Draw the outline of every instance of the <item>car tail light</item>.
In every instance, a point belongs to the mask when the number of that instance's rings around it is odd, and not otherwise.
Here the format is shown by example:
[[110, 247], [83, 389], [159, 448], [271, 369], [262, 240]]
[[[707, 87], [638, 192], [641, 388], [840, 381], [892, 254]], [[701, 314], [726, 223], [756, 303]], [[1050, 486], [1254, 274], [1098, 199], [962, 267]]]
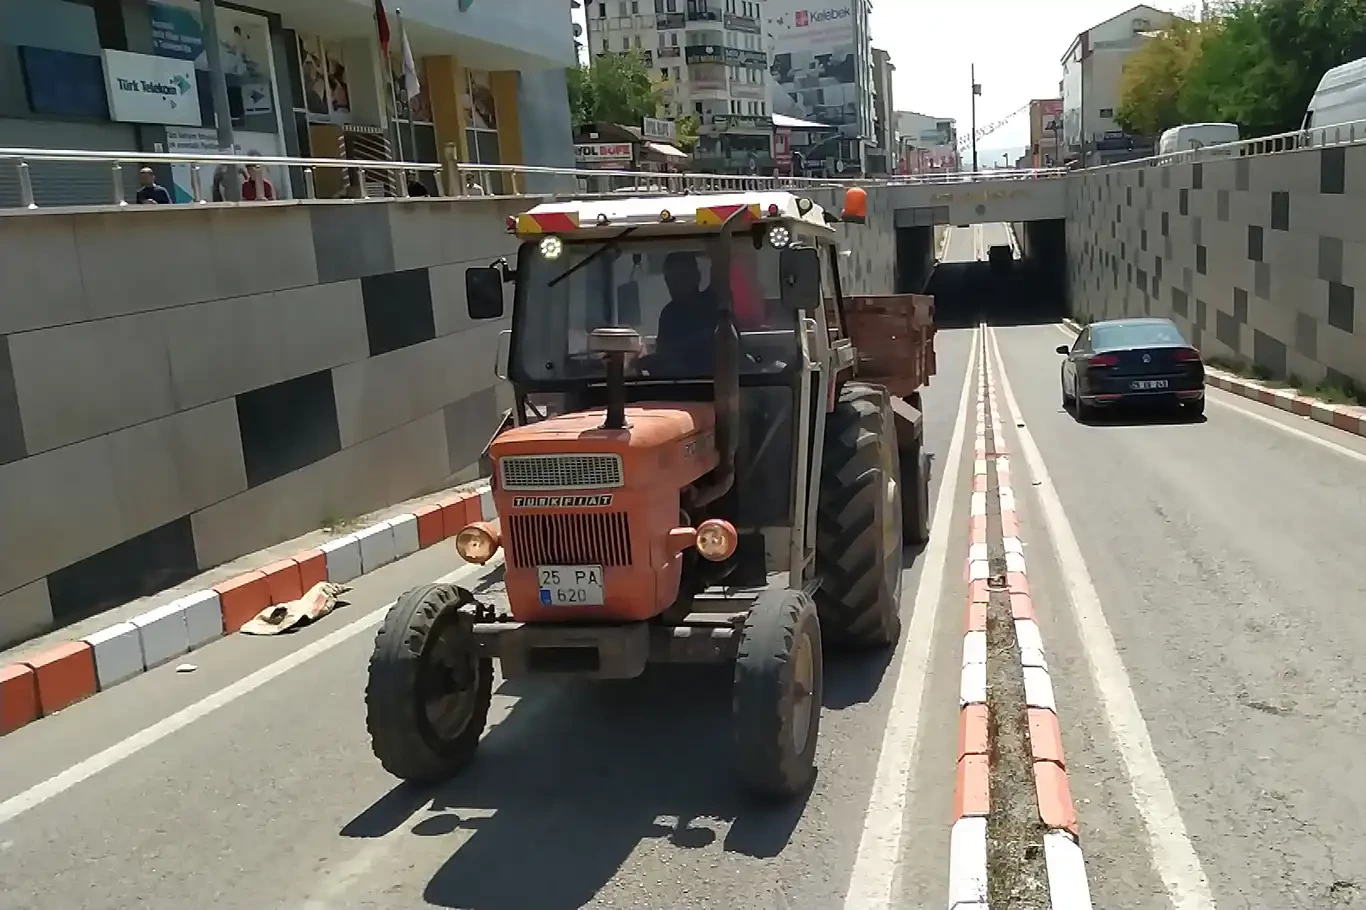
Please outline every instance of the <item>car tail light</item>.
[[1173, 358], [1176, 362], [1187, 363], [1201, 361], [1201, 356], [1198, 350], [1192, 349], [1180, 349], [1175, 352]]
[[1104, 367], [1110, 367], [1118, 365], [1119, 361], [1119, 356], [1112, 354], [1097, 354], [1088, 359], [1088, 366], [1093, 368]]

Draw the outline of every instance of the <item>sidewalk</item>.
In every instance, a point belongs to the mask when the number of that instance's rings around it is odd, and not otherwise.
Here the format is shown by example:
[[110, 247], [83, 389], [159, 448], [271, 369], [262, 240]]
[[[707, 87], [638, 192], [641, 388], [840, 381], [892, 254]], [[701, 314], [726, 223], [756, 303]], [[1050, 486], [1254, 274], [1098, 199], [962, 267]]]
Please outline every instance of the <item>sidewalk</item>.
[[0, 736], [234, 632], [266, 607], [295, 600], [319, 581], [345, 583], [454, 536], [470, 522], [495, 517], [487, 480], [479, 480], [398, 504], [282, 543], [199, 574], [181, 584], [52, 631], [0, 653]]

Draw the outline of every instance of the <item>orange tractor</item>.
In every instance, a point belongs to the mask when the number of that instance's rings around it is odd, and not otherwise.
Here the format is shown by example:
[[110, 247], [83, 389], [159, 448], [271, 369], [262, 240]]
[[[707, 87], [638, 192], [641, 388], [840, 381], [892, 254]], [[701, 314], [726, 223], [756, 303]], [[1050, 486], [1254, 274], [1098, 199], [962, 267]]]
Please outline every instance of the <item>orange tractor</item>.
[[912, 295], [850, 298], [843, 293], [835, 224], [865, 222], [867, 198], [858, 188], [847, 190], [842, 217], [793, 193], [592, 198], [542, 204], [508, 221], [521, 242], [515, 267], [504, 261], [466, 271], [467, 306], [472, 319], [501, 319], [511, 285], [511, 327], [499, 352], [499, 372], [515, 389], [515, 405], [486, 452], [498, 521], [471, 523], [455, 540], [461, 557], [490, 569], [477, 586], [427, 585], [404, 594], [390, 610], [377, 637], [365, 697], [374, 754], [399, 778], [431, 782], [456, 774], [472, 759], [483, 732], [498, 660], [503, 676], [637, 677], [653, 662], [733, 661], [733, 722], [738, 772], [753, 791], [783, 797], [800, 793], [812, 779], [822, 696], [822, 645], [891, 648], [898, 642], [904, 544], [928, 537], [928, 456], [923, 452], [918, 390], [934, 372], [932, 300]]

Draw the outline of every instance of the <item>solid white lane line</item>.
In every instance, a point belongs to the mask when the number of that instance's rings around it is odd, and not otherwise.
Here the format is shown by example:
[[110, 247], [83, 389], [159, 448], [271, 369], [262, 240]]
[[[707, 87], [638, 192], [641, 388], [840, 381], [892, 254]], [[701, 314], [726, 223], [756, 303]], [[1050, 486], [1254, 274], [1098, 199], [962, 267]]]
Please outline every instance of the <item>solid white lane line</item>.
[[918, 740], [920, 713], [945, 572], [954, 500], [958, 490], [970, 397], [976, 388], [974, 368], [977, 361], [980, 333], [974, 328], [968, 362], [949, 447], [941, 462], [941, 481], [933, 510], [929, 541], [924, 550], [912, 616], [906, 630], [892, 702], [886, 722], [877, 767], [844, 905], [847, 910], [883, 910], [892, 906], [898, 860], [902, 851], [903, 827]]
[[[1233, 411], [1245, 417], [1320, 446], [1357, 462], [1366, 463], [1366, 453], [1355, 450], [1270, 417], [1256, 412], [1253, 408], [1271, 408], [1272, 406], [1251, 399], [1247, 399], [1217, 387], [1207, 386], [1206, 401], [1226, 410]], [[1055, 324], [1069, 339], [1076, 335], [1064, 326]], [[1311, 419], [1277, 409], [1278, 413], [1305, 420]], [[1211, 391], [1222, 394], [1211, 395]], [[1225, 399], [1226, 394], [1231, 400]]]
[[[198, 720], [267, 684], [283, 674], [373, 628], [395, 602], [391, 602], [379, 608], [212, 694], [151, 725], [48, 779], [0, 803], [0, 825], [5, 823], [55, 797], [88, 779], [183, 729]], [[497, 565], [502, 557], [496, 556], [487, 566], [466, 565], [438, 579], [438, 583], [455, 583]]]
[[1135, 802], [1149, 835], [1155, 868], [1177, 910], [1211, 910], [1216, 906], [1201, 864], [1187, 832], [1174, 795], [1152, 745], [1151, 738], [1085, 562], [1073, 530], [1011, 388], [994, 330], [988, 329], [988, 343], [995, 363], [999, 389], [1014, 420], [1020, 450], [1033, 478], [1041, 508], [1067, 588], [1074, 618], [1116, 747], [1124, 763]]

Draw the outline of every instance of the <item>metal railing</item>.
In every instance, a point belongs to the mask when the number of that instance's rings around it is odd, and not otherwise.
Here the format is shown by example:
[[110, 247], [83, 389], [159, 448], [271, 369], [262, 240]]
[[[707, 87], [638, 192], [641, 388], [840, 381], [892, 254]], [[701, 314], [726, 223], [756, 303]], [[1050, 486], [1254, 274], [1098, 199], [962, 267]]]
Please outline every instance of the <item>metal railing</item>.
[[[181, 165], [190, 167], [190, 204], [208, 204], [202, 169], [228, 166], [240, 169], [255, 165], [301, 170], [303, 199], [317, 199], [315, 175], [324, 170], [341, 171], [345, 178], [342, 193], [330, 198], [371, 199], [374, 185], [368, 175], [376, 171], [399, 178], [384, 180], [380, 187], [387, 197], [408, 197], [410, 182], [431, 174], [439, 195], [446, 198], [592, 195], [621, 193], [652, 194], [712, 193], [772, 189], [811, 189], [824, 187], [937, 185], [985, 180], [1022, 180], [1059, 178], [1069, 173], [1063, 168], [922, 174], [855, 179], [653, 172], [460, 163], [423, 163], [364, 159], [186, 153], [118, 152], [62, 149], [0, 148], [0, 168], [13, 167], [17, 173], [20, 209], [38, 210], [30, 169], [34, 163], [69, 162], [108, 166], [110, 176], [108, 201], [95, 207], [129, 205], [125, 183], [126, 171], [153, 165]], [[259, 169], [255, 171], [256, 198], [240, 204], [269, 203], [263, 191], [264, 177]]]
[[1079, 172], [1103, 171], [1128, 168], [1169, 166], [1187, 163], [1215, 161], [1243, 157], [1253, 157], [1312, 149], [1366, 143], [1366, 119], [1339, 124], [1294, 131], [1185, 150], [1083, 169]]

